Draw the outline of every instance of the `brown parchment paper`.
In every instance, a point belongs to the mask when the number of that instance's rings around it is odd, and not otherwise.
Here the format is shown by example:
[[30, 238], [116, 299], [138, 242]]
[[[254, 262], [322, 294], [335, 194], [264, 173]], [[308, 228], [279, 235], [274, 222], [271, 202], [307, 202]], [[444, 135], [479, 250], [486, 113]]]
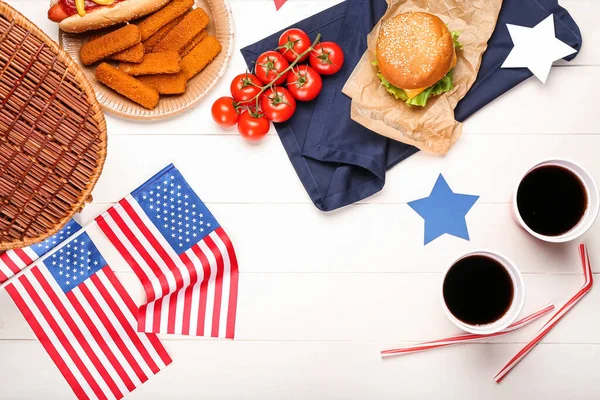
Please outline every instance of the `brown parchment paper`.
[[[388, 0], [389, 9], [367, 37], [368, 48], [343, 88], [343, 93], [352, 98], [351, 118], [374, 132], [417, 147], [422, 150], [444, 155], [461, 135], [463, 125], [454, 120], [454, 109], [459, 101], [467, 92], [476, 79], [482, 56], [487, 47], [487, 43], [494, 29], [503, 0]], [[388, 94], [377, 76], [377, 68], [371, 64], [375, 57], [376, 41], [381, 26], [395, 15], [411, 11], [420, 11], [432, 13], [441, 18], [447, 25], [450, 31], [461, 31], [459, 39], [464, 48], [457, 51], [458, 61], [453, 73], [454, 88], [451, 92], [430, 98], [426, 107], [412, 107]]]

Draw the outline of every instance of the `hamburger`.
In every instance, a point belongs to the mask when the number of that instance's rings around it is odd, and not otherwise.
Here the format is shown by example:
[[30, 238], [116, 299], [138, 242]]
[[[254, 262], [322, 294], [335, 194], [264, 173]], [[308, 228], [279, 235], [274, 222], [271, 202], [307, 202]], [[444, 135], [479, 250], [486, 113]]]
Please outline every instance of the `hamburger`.
[[48, 13], [48, 18], [54, 22], [58, 23], [61, 30], [71, 33], [79, 33], [91, 30], [99, 29], [118, 24], [131, 21], [154, 12], [166, 5], [171, 0], [52, 0]]
[[456, 50], [462, 47], [458, 41], [459, 32], [451, 32], [441, 19], [432, 14], [420, 12], [409, 12], [395, 16], [382, 27], [377, 39], [376, 50], [376, 59], [373, 63], [378, 69], [377, 74], [383, 87], [396, 98], [411, 106], [425, 106], [430, 98], [453, 90], [452, 73], [457, 61]]

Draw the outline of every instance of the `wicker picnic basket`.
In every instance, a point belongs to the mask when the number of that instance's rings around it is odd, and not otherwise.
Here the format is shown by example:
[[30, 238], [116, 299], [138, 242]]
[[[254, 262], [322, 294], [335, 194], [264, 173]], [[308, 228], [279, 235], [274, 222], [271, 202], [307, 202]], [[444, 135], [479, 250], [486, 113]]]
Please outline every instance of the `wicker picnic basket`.
[[45, 239], [60, 230], [72, 216], [91, 200], [91, 192], [101, 173], [106, 155], [107, 136], [105, 120], [92, 88], [80, 69], [61, 48], [36, 26], [4, 2], [0, 1], [0, 250], [27, 246]]

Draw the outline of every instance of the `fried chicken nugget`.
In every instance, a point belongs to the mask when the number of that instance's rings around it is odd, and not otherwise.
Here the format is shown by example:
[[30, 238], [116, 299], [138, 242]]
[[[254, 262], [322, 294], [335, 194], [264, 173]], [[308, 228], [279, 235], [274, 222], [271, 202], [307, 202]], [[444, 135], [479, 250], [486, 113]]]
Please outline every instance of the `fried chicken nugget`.
[[194, 0], [173, 0], [163, 8], [147, 17], [137, 24], [141, 31], [142, 41], [146, 40], [164, 26], [176, 18], [183, 14], [194, 5]]
[[91, 65], [116, 53], [118, 53], [135, 45], [141, 41], [141, 36], [140, 29], [135, 25], [130, 24], [112, 32], [92, 40], [83, 45], [80, 50], [80, 56], [82, 64], [86, 65]]
[[175, 74], [169, 74], [147, 75], [138, 77], [137, 79], [158, 91], [159, 94], [164, 95], [182, 94], [186, 92], [187, 79], [183, 71]]
[[151, 109], [155, 108], [159, 101], [159, 93], [154, 89], [134, 78], [106, 63], [101, 63], [96, 70], [96, 76], [97, 80], [124, 96], [146, 108]]
[[204, 30], [201, 32], [195, 37], [183, 48], [179, 51], [179, 53], [182, 58], [189, 54], [193, 48], [197, 46], [201, 41], [205, 39], [208, 34], [206, 30]]
[[179, 52], [203, 30], [204, 30], [210, 21], [210, 18], [202, 8], [197, 8], [185, 16], [180, 23], [175, 26], [160, 42], [153, 47], [153, 52], [174, 51]]
[[136, 63], [140, 63], [144, 60], [145, 50], [143, 43], [139, 43], [123, 51], [110, 56], [110, 59], [118, 61]]
[[146, 53], [151, 53], [154, 46], [170, 31], [181, 21], [186, 14], [182, 14], [184, 15], [178, 17], [161, 28], [155, 33], [142, 43], [145, 47]]
[[221, 51], [222, 47], [215, 37], [209, 35], [196, 46], [192, 49], [190, 53], [181, 60], [181, 69], [185, 74], [188, 80], [192, 78], [204, 69]]
[[168, 74], [180, 72], [180, 64], [181, 58], [177, 52], [169, 51], [171, 52], [154, 53], [146, 54], [143, 61], [139, 64], [131, 63], [120, 63], [118, 68], [122, 71], [132, 76], [159, 74]]

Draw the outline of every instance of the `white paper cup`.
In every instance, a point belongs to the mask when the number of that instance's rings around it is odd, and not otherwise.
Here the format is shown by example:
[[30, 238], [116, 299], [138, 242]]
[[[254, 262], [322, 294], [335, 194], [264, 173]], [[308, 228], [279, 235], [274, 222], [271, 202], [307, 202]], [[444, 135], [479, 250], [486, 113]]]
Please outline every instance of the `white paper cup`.
[[[524, 173], [517, 185], [512, 197], [512, 213], [514, 218], [520, 226], [533, 236], [543, 241], [553, 243], [562, 243], [571, 241], [580, 237], [589, 230], [597, 218], [600, 208], [600, 196], [597, 184], [589, 172], [579, 165], [571, 161], [562, 159], [548, 159], [540, 162]], [[587, 196], [587, 207], [583, 216], [577, 225], [567, 232], [557, 236], [549, 236], [540, 234], [534, 231], [525, 223], [518, 210], [517, 199], [518, 188], [525, 177], [531, 172], [536, 169], [545, 166], [558, 166], [569, 170], [579, 178], [585, 189]]]
[[[522, 276], [520, 272], [514, 263], [504, 256], [488, 250], [477, 250], [468, 253], [460, 257], [454, 262], [450, 266], [444, 274], [441, 284], [441, 300], [444, 311], [450, 320], [459, 328], [467, 332], [477, 334], [489, 334], [498, 332], [504, 330], [517, 319], [522, 310], [525, 300], [525, 287]], [[513, 286], [513, 297], [512, 302], [508, 310], [500, 319], [488, 324], [474, 325], [463, 322], [453, 315], [446, 304], [443, 293], [443, 287], [446, 276], [449, 270], [459, 261], [470, 256], [484, 256], [492, 259], [502, 264], [510, 276]]]

